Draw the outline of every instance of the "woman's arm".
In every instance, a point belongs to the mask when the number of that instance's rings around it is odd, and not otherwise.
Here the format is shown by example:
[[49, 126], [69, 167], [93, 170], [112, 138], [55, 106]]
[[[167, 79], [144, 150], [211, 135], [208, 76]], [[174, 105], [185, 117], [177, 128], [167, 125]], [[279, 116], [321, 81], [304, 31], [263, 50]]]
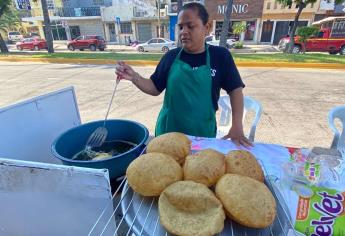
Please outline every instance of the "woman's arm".
[[154, 84], [151, 79], [146, 79], [141, 76], [136, 72], [133, 69], [133, 68], [121, 61], [119, 61], [116, 65], [116, 72], [115, 72], [120, 79], [123, 79], [131, 81], [135, 86], [145, 93], [155, 96], [157, 96], [161, 93], [159, 92]]
[[156, 88], [152, 80], [150, 79], [146, 79], [142, 77], [136, 72], [132, 80], [132, 83], [138, 88], [145, 93], [149, 94], [153, 96], [157, 96], [161, 94], [160, 93]]
[[242, 122], [243, 116], [243, 104], [244, 106], [243, 98], [242, 87], [232, 90], [229, 95], [230, 97], [232, 112], [232, 125], [227, 135], [222, 138], [225, 139], [229, 139], [229, 138], [237, 145], [243, 145], [247, 147], [252, 146], [252, 144], [245, 136], [243, 130], [243, 126]]

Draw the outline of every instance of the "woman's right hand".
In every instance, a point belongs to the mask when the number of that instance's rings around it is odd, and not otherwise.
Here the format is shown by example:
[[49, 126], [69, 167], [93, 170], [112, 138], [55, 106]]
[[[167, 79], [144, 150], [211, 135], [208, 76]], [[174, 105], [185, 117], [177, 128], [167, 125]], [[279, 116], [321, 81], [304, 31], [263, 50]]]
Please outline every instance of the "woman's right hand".
[[122, 79], [128, 80], [133, 82], [139, 75], [133, 69], [133, 68], [128, 65], [124, 62], [119, 60], [115, 66], [115, 72], [117, 76], [117, 78], [121, 80]]

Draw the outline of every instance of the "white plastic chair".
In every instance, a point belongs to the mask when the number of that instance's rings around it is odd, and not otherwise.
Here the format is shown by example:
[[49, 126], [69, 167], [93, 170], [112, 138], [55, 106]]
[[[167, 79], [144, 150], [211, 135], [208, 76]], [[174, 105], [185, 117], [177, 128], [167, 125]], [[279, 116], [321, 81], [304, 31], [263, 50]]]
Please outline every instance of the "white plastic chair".
[[[328, 122], [330, 127], [334, 134], [334, 137], [331, 145], [331, 149], [336, 149], [340, 151], [344, 151], [345, 153], [345, 106], [338, 106], [331, 109], [328, 115]], [[342, 132], [340, 133], [338, 129], [336, 127], [334, 123], [335, 119], [339, 119], [342, 123]]]
[[[230, 99], [228, 95], [224, 95], [219, 97], [218, 104], [220, 111], [220, 118], [218, 122], [217, 133], [217, 138], [221, 138], [227, 134], [231, 126], [231, 106]], [[244, 107], [243, 122], [247, 111], [252, 110], [255, 112], [255, 116], [250, 129], [249, 136], [246, 137], [252, 142], [254, 142], [256, 127], [260, 119], [262, 112], [262, 105], [256, 100], [251, 97], [247, 96], [244, 96]]]

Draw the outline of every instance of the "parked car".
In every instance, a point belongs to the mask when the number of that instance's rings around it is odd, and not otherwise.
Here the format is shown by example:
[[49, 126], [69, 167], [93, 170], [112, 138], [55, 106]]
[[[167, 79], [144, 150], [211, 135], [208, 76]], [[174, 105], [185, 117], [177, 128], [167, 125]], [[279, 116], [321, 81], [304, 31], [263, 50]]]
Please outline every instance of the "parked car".
[[26, 34], [25, 37], [26, 38], [40, 38], [40, 37], [39, 33], [35, 32], [30, 32]]
[[78, 50], [83, 51], [85, 49], [89, 49], [92, 51], [96, 51], [98, 48], [100, 51], [104, 51], [106, 47], [106, 43], [103, 37], [102, 36], [94, 35], [87, 35], [83, 36], [80, 36], [70, 41], [68, 41], [67, 46], [67, 47], [70, 51], [74, 51], [76, 49], [80, 49]]
[[[205, 38], [205, 42], [210, 45], [217, 46], [219, 46], [220, 40], [217, 40], [215, 36], [216, 35], [210, 35]], [[236, 41], [236, 39], [234, 38], [229, 38], [228, 40], [227, 38], [226, 48], [230, 49], [231, 48], [232, 48]]]
[[[305, 43], [301, 42], [299, 35], [294, 37], [294, 44], [292, 52], [295, 53], [299, 53], [302, 51], [309, 52], [327, 52], [330, 54], [338, 54], [345, 55], [345, 19], [342, 17], [329, 17], [312, 24], [316, 25], [320, 25], [320, 29], [317, 35], [309, 38]], [[284, 51], [286, 47], [290, 41], [290, 37], [288, 35], [281, 38], [278, 45], [278, 50]]]
[[16, 43], [16, 48], [21, 51], [21, 50], [26, 49], [35, 50], [37, 51], [43, 49], [47, 49], [47, 45], [46, 40], [37, 38], [25, 38], [21, 41]]
[[136, 48], [139, 52], [152, 51], [161, 52], [165, 53], [172, 49], [176, 48], [176, 43], [168, 39], [160, 38], [153, 38], [148, 41], [137, 45]]
[[12, 44], [10, 43], [21, 41], [23, 39], [23, 35], [20, 32], [16, 31], [9, 31], [7, 36], [8, 38], [8, 43], [9, 43]]

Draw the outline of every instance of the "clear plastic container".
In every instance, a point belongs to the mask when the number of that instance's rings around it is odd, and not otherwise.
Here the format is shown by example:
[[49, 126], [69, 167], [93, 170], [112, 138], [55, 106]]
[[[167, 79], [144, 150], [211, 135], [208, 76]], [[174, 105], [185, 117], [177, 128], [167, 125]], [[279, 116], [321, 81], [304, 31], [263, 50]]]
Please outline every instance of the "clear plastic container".
[[327, 161], [311, 162], [308, 161], [304, 162], [298, 162], [293, 161], [283, 164], [283, 180], [289, 184], [293, 185], [296, 184], [303, 184], [309, 186], [327, 187], [334, 186], [338, 186], [340, 181], [340, 177], [339, 173], [332, 168]]

